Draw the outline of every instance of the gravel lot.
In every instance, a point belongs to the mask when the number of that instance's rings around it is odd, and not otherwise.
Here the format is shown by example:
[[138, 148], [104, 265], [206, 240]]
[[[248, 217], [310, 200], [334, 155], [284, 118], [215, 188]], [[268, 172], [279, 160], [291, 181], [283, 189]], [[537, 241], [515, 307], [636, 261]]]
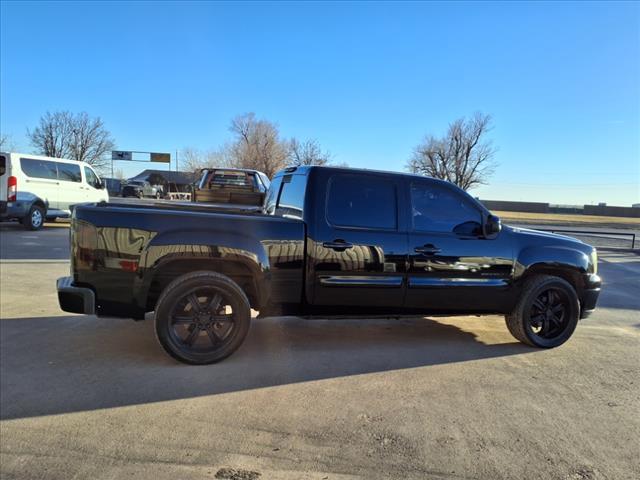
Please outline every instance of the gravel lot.
[[601, 253], [600, 271], [605, 283], [599, 310], [580, 324], [574, 336], [566, 345], [551, 351], [535, 350], [513, 341], [499, 316], [475, 317], [308, 320], [291, 317], [256, 320], [244, 345], [232, 357], [215, 366], [191, 367], [173, 362], [155, 342], [150, 318], [143, 322], [65, 314], [57, 308], [54, 279], [68, 273], [65, 227], [53, 227], [34, 233], [7, 226], [0, 228], [0, 477], [10, 479], [136, 478], [169, 479], [344, 479], [348, 478], [485, 479], [637, 479], [640, 475], [640, 256], [627, 253]]

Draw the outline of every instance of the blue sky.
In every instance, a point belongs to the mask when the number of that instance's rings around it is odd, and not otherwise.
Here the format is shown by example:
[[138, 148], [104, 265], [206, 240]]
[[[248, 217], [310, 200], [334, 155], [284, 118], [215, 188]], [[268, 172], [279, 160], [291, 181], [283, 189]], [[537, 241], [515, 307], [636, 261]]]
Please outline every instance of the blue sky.
[[[1, 2], [0, 37], [0, 127], [3, 134], [9, 134], [20, 151], [32, 150], [24, 134], [46, 110], [85, 111], [104, 120], [122, 150], [171, 151], [188, 146], [204, 149], [215, 148], [229, 139], [228, 125], [232, 116], [251, 111], [278, 124], [283, 137], [315, 138], [339, 160], [360, 167], [402, 170], [413, 148], [426, 133], [442, 134], [450, 121], [478, 110], [493, 115], [495, 127], [490, 136], [499, 148], [496, 158], [499, 166], [489, 185], [471, 192], [483, 198], [539, 201], [572, 204], [605, 202], [622, 205], [640, 202], [640, 7], [638, 3], [232, 3], [181, 2], [105, 3]], [[145, 167], [141, 164], [117, 165], [130, 175]]]

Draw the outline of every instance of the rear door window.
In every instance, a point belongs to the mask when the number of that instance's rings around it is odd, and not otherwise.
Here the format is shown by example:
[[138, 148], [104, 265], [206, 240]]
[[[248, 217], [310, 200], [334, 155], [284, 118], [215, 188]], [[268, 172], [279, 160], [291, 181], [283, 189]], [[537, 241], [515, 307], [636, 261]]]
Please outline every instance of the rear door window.
[[57, 173], [56, 162], [44, 160], [25, 158], [21, 158], [20, 161], [21, 168], [25, 175], [32, 178], [36, 178], [52, 180], [57, 180]]
[[329, 223], [335, 226], [375, 229], [397, 229], [397, 188], [395, 182], [382, 178], [358, 175], [339, 174], [332, 177], [329, 184], [326, 215]]
[[0, 176], [5, 174], [6, 172], [6, 158], [4, 155], [0, 155]]
[[70, 164], [57, 162], [58, 179], [62, 181], [74, 182], [78, 183], [82, 181], [81, 174], [80, 166], [76, 164]]

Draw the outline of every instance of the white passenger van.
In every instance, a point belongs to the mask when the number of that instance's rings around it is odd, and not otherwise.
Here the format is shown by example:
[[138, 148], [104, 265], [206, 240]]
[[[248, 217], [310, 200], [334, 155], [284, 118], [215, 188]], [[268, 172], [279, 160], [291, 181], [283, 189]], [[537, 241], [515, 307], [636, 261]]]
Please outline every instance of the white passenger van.
[[91, 166], [83, 162], [28, 154], [0, 152], [0, 219], [19, 219], [27, 229], [36, 230], [41, 228], [45, 220], [70, 216], [70, 206], [77, 203], [107, 201], [108, 194], [104, 184]]

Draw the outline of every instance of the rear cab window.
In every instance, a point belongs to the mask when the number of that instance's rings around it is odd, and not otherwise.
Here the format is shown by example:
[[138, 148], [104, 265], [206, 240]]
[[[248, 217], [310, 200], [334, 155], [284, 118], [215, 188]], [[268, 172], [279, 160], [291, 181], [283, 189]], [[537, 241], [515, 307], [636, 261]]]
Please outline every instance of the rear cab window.
[[302, 175], [297, 175], [289, 174], [283, 176], [279, 194], [274, 214], [289, 218], [302, 219], [303, 217], [304, 202], [306, 186], [306, 176]]
[[254, 184], [252, 180], [246, 172], [227, 170], [214, 170], [207, 180], [207, 184], [209, 188], [216, 187], [231, 186], [253, 188]]
[[364, 229], [396, 230], [398, 226], [397, 203], [397, 184], [382, 177], [346, 174], [337, 174], [332, 176], [329, 182], [327, 195], [326, 218], [329, 224], [335, 227], [340, 227]]

